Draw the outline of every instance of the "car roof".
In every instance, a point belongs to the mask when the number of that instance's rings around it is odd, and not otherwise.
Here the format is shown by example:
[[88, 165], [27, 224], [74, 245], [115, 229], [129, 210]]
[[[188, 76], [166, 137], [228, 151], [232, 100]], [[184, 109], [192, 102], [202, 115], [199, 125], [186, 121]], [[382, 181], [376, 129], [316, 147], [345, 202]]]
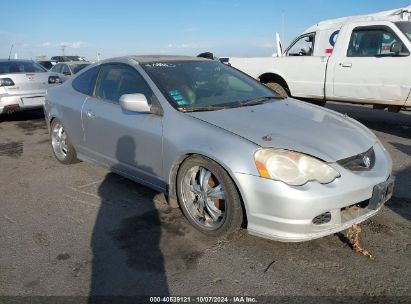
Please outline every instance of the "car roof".
[[65, 64], [72, 65], [87, 64], [91, 64], [91, 62], [85, 61], [69, 61], [67, 62], [59, 62], [56, 64]]
[[110, 62], [121, 59], [121, 60], [125, 60], [130, 59], [137, 61], [136, 62], [144, 64], [144, 63], [157, 62], [183, 61], [210, 61], [207, 59], [191, 56], [169, 55], [130, 55], [132, 56], [127, 56], [112, 58], [104, 60], [102, 61], [105, 62]]
[[325, 20], [318, 23], [305, 30], [304, 33], [308, 33], [313, 32], [319, 30], [324, 30], [342, 27], [343, 24], [351, 22], [366, 21], [389, 21], [393, 22], [404, 21], [411, 21], [411, 16], [409, 13], [411, 10], [411, 5], [403, 8], [384, 11], [366, 15], [352, 16], [344, 17], [335, 19]]

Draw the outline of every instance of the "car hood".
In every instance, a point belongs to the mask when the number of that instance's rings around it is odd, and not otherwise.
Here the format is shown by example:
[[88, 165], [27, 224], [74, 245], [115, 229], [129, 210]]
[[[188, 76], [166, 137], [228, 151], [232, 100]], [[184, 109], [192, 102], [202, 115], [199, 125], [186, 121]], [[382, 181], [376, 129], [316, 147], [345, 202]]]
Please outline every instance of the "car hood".
[[291, 99], [287, 99], [259, 105], [213, 111], [186, 113], [191, 116], [247, 139], [262, 147], [271, 147], [291, 150], [314, 156], [328, 162], [332, 162], [359, 154], [368, 150], [377, 140], [374, 134], [360, 123], [349, 117], [327, 109]]

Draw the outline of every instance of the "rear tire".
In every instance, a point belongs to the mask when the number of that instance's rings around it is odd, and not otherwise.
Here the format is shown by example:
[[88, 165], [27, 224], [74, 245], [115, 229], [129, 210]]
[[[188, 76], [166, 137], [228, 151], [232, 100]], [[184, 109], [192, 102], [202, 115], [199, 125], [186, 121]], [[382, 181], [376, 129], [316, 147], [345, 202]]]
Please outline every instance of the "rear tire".
[[215, 162], [205, 157], [197, 155], [193, 155], [185, 160], [182, 164], [177, 175], [177, 193], [181, 209], [188, 220], [196, 229], [205, 234], [211, 236], [221, 236], [231, 233], [240, 228], [243, 221], [243, 210], [241, 200], [235, 184], [225, 170]]
[[62, 123], [58, 119], [54, 119], [51, 124], [51, 132], [50, 134], [52, 150], [55, 157], [60, 163], [65, 164], [70, 164], [78, 162], [76, 156], [76, 152], [66, 132]]
[[276, 82], [267, 82], [269, 83], [264, 83], [265, 85], [275, 92], [281, 97], [283, 97], [285, 98], [289, 96], [287, 90], [280, 84]]

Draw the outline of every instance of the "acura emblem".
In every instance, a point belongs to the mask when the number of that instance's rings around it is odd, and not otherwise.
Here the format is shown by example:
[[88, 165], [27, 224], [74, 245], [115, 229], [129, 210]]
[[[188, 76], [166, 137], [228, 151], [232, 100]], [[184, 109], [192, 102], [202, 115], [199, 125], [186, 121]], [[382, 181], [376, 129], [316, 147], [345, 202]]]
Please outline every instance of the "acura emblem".
[[366, 156], [363, 156], [363, 163], [366, 168], [369, 168], [371, 164], [371, 160], [370, 157]]

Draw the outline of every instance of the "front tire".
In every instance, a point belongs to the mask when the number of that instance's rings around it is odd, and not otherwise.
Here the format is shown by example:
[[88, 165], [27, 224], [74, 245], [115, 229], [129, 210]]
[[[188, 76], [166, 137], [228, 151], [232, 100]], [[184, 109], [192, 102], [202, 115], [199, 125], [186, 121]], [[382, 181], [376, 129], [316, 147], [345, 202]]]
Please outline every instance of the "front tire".
[[62, 123], [58, 119], [54, 119], [51, 124], [51, 134], [50, 134], [53, 153], [55, 157], [60, 163], [67, 164], [71, 164], [77, 162], [76, 153], [74, 148], [70, 141]]
[[186, 159], [180, 167], [177, 177], [177, 193], [181, 209], [190, 223], [197, 229], [203, 233], [210, 236], [219, 236], [231, 233], [240, 228], [243, 220], [243, 210], [240, 197], [234, 183], [225, 170], [215, 162], [203, 156], [195, 155]]

